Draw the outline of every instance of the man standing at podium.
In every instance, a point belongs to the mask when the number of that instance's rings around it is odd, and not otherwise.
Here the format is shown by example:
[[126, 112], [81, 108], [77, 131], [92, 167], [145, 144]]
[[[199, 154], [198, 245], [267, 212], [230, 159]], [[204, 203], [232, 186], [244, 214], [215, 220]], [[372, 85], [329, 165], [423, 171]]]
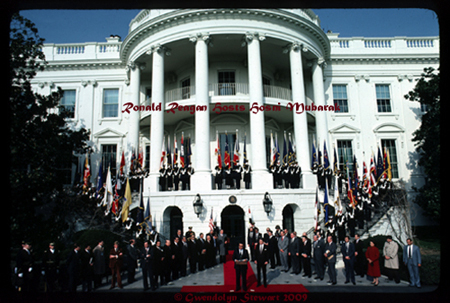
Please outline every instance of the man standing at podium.
[[247, 289], [246, 281], [247, 267], [247, 263], [249, 259], [249, 255], [247, 250], [244, 249], [244, 245], [243, 243], [239, 243], [238, 249], [234, 251], [233, 257], [234, 263], [235, 261], [236, 281], [236, 291], [239, 291], [241, 288], [241, 276], [242, 278], [242, 288], [245, 292]]

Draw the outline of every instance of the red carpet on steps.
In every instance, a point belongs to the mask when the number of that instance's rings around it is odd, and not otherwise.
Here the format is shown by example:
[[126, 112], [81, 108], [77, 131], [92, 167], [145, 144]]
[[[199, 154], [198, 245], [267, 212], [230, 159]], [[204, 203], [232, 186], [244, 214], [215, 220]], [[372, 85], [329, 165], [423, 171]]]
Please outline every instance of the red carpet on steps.
[[[220, 292], [233, 292], [236, 288], [236, 276], [234, 267], [234, 263], [232, 259], [233, 251], [229, 251], [226, 257], [226, 261], [223, 265], [224, 277], [224, 285], [208, 285], [182, 286], [181, 292]], [[283, 293], [304, 293], [309, 291], [301, 284], [278, 284], [274, 285], [268, 284], [267, 289], [263, 286], [257, 287], [257, 279], [252, 267], [248, 263], [247, 278], [247, 292], [276, 293], [282, 292]], [[243, 292], [242, 290], [237, 293]]]

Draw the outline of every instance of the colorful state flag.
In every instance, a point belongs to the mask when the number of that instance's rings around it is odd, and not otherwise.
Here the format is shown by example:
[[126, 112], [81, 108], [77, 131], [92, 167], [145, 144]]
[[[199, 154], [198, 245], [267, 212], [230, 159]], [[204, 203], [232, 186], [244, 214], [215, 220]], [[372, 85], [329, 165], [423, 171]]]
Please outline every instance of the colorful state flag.
[[372, 152], [370, 164], [370, 170], [369, 174], [370, 180], [371, 185], [374, 186], [376, 183], [376, 169], [374, 161], [374, 156], [373, 152]]
[[380, 147], [378, 147], [377, 166], [376, 164], [377, 176], [377, 180], [376, 184], [378, 185], [378, 183], [383, 175], [383, 170], [384, 172], [383, 165], [383, 161], [381, 153]]
[[185, 161], [184, 144], [184, 133], [182, 133], [180, 145], [180, 164], [181, 168], [184, 168], [185, 166]]
[[283, 154], [283, 164], [288, 164], [288, 149], [287, 145], [286, 130], [284, 133], [284, 137]]
[[219, 135], [217, 131], [216, 133], [216, 144], [215, 154], [217, 158], [217, 164], [220, 169], [222, 169], [222, 160], [221, 155], [220, 144]]
[[129, 208], [132, 203], [131, 190], [130, 186], [129, 179], [127, 178], [125, 190], [124, 200], [121, 214], [123, 224], [128, 218], [129, 212]]
[[327, 173], [330, 169], [330, 163], [327, 150], [326, 147], [326, 143], [324, 140], [324, 155], [323, 153], [324, 161], [324, 172]]
[[339, 170], [339, 163], [337, 155], [336, 148], [334, 148], [334, 166], [333, 164], [334, 168], [333, 167], [334, 171], [334, 173], [336, 176]]
[[103, 176], [102, 162], [100, 162], [98, 175], [97, 178], [97, 183], [96, 196], [97, 200], [100, 196], [99, 197], [100, 192], [104, 185], [103, 182]]
[[178, 160], [178, 149], [177, 144], [176, 135], [174, 135], [174, 148], [173, 159], [173, 163], [176, 164]]
[[171, 166], [173, 166], [172, 160], [172, 156], [170, 146], [170, 137], [168, 137], [167, 150], [166, 154], [167, 160], [167, 164]]
[[192, 155], [191, 142], [191, 138], [189, 134], [187, 141], [186, 147], [186, 151], [187, 161], [186, 161], [188, 165], [192, 163], [191, 157]]
[[244, 152], [243, 150], [244, 158], [244, 164], [247, 164], [248, 162], [247, 154], [246, 145], [246, 135], [244, 135]]
[[122, 151], [122, 155], [120, 165], [120, 175], [123, 175], [124, 173], [123, 168], [124, 170], [125, 164], [125, 158], [124, 151]]
[[167, 159], [166, 158], [165, 141], [165, 137], [163, 136], [162, 148], [161, 153], [160, 168], [162, 168], [166, 162]]
[[316, 148], [314, 142], [312, 144], [312, 156], [311, 169], [316, 168], [318, 165], [318, 158]]
[[240, 155], [239, 152], [239, 140], [238, 133], [236, 130], [236, 140], [234, 145], [233, 160], [233, 166], [239, 164]]
[[225, 134], [225, 148], [224, 161], [225, 167], [229, 169], [231, 165], [231, 162], [229, 150], [228, 136], [226, 131]]
[[271, 159], [271, 165], [275, 165], [276, 164], [277, 156], [277, 151], [274, 140], [272, 131], [271, 133], [270, 140]]
[[335, 213], [335, 215], [340, 214], [338, 213], [342, 214], [343, 210], [342, 204], [341, 201], [339, 194], [338, 183], [338, 178], [339, 177], [335, 176], [335, 180], [334, 195]]
[[295, 162], [296, 161], [296, 157], [292, 142], [291, 133], [289, 133], [288, 150], [288, 163], [290, 164]]
[[86, 153], [85, 168], [84, 166], [83, 181], [84, 181], [83, 188], [84, 190], [88, 190], [90, 176], [91, 176], [90, 170], [89, 159], [89, 154]]

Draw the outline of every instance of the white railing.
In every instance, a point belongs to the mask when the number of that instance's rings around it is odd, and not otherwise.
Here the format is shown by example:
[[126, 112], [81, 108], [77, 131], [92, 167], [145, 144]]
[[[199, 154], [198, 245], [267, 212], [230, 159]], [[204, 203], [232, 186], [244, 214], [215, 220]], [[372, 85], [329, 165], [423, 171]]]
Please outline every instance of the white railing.
[[[209, 96], [226, 96], [245, 95], [249, 95], [248, 87], [248, 83], [217, 83], [213, 84], [210, 84]], [[189, 87], [176, 88], [165, 92], [165, 103], [167, 104], [174, 101], [186, 100], [192, 98], [190, 97], [195, 97], [195, 86], [187, 86]], [[268, 85], [264, 85], [263, 88], [264, 97], [269, 98], [274, 98], [292, 101], [292, 93], [291, 89], [275, 86]], [[151, 98], [145, 100], [139, 104], [144, 106], [151, 105]]]
[[364, 40], [364, 47], [367, 48], [391, 48], [391, 40], [387, 39], [366, 39], [368, 40]]
[[83, 54], [85, 50], [85, 45], [63, 45], [61, 46], [57, 46], [56, 49], [56, 54]]
[[399, 53], [403, 52], [408, 53], [412, 51], [417, 52], [429, 53], [430, 51], [438, 53], [439, 51], [439, 37], [423, 37], [410, 38], [404, 37], [382, 38], [361, 38], [357, 37], [351, 38], [340, 38], [336, 36], [339, 35], [333, 33], [329, 35], [330, 45], [333, 50], [342, 53], [347, 51], [360, 52], [380, 51], [382, 49], [387, 52], [394, 52]]
[[416, 48], [429, 47], [433, 47], [433, 39], [406, 39], [406, 43], [408, 48]]
[[120, 44], [114, 43], [116, 44], [99, 44], [98, 47], [98, 52], [101, 53], [115, 52], [119, 52], [120, 50]]

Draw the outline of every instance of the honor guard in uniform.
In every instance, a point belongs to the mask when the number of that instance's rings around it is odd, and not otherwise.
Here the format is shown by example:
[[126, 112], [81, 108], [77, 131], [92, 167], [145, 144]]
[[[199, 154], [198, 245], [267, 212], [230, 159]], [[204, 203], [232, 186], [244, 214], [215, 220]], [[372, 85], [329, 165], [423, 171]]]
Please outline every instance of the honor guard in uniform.
[[47, 292], [53, 292], [57, 290], [57, 284], [59, 271], [60, 259], [60, 252], [55, 250], [55, 245], [53, 242], [49, 244], [49, 249], [44, 252], [43, 261], [42, 259], [43, 270], [45, 281], [45, 287]]

